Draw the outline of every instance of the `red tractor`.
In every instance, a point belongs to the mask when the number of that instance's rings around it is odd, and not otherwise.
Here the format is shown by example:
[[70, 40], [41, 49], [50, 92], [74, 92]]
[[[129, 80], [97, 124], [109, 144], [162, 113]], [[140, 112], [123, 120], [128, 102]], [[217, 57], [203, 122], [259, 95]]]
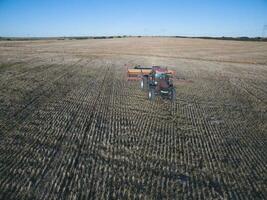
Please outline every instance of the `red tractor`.
[[155, 100], [156, 95], [161, 96], [162, 98], [166, 98], [175, 101], [176, 97], [176, 91], [173, 85], [172, 78], [173, 73], [169, 73], [169, 70], [157, 66], [153, 66], [151, 72], [147, 75], [143, 75], [143, 76], [140, 83], [142, 89], [148, 91], [148, 97], [151, 101]]

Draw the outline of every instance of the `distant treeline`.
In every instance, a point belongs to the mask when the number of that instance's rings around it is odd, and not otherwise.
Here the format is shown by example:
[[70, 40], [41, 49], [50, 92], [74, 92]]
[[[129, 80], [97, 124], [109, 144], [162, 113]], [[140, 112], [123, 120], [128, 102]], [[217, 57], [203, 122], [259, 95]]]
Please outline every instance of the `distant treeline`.
[[201, 39], [205, 39], [226, 40], [242, 41], [265, 41], [266, 43], [267, 39], [266, 37], [204, 37], [206, 36], [202, 37], [193, 37], [179, 36], [175, 36], [175, 38], [186, 38]]
[[[0, 40], [9, 41], [24, 41], [41, 40], [78, 40], [95, 39], [105, 39], [122, 38], [130, 37], [132, 36], [128, 36], [124, 35], [125, 36], [82, 36], [64, 37], [0, 37]], [[139, 36], [137, 37], [142, 37], [140, 36]]]
[[182, 38], [201, 39], [225, 40], [244, 41], [262, 41], [267, 42], [267, 38], [265, 37], [198, 37], [178, 36], [130, 36], [124, 35], [122, 36], [84, 36], [64, 37], [0, 37], [0, 41], [23, 41], [42, 40], [77, 40], [96, 39], [105, 39], [122, 38], [139, 37], [137, 38], [144, 37], [159, 37], [170, 38], [168, 37], [175, 38]]

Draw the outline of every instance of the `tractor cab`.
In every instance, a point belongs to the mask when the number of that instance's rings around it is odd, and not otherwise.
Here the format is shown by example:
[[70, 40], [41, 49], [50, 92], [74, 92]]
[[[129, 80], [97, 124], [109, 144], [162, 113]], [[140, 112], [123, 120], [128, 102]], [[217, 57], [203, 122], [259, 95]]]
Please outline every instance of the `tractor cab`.
[[144, 89], [148, 89], [148, 97], [150, 100], [154, 100], [156, 95], [160, 96], [164, 98], [167, 98], [171, 100], [175, 100], [176, 93], [173, 85], [172, 78], [172, 74], [166, 69], [168, 68], [163, 68], [155, 66], [156, 67], [152, 67], [152, 69], [149, 75], [142, 78], [141, 83], [141, 88]]

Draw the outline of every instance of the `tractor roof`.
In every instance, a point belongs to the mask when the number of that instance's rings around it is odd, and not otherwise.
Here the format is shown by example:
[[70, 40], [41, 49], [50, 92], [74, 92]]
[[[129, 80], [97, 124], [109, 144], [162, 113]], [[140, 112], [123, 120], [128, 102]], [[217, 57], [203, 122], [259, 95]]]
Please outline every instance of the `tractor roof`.
[[163, 68], [158, 66], [153, 66], [152, 69], [154, 71], [157, 73], [168, 73], [168, 72], [167, 68]]

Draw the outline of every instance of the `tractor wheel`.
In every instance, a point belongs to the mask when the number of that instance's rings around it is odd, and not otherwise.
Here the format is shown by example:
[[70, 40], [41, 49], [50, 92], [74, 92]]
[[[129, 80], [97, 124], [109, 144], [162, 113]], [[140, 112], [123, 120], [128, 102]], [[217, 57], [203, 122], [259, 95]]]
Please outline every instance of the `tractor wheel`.
[[170, 95], [170, 99], [173, 101], [177, 100], [176, 99], [176, 91], [174, 87], [171, 91]]
[[154, 101], [155, 99], [155, 90], [156, 89], [152, 88], [148, 91], [148, 97], [150, 101]]
[[147, 78], [145, 77], [143, 77], [140, 82], [140, 86], [142, 90], [148, 89], [147, 88]]

